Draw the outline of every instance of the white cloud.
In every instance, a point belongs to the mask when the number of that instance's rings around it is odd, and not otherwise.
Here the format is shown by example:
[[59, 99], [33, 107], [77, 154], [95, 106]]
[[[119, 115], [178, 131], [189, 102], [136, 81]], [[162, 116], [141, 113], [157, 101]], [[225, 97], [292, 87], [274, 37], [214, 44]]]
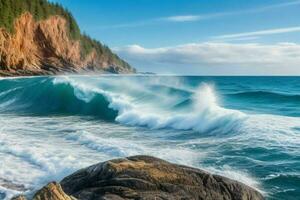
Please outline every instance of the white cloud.
[[274, 29], [263, 30], [259, 31], [249, 32], [242, 33], [232, 34], [223, 35], [214, 37], [214, 39], [231, 39], [240, 38], [249, 37], [258, 36], [269, 35], [278, 34], [287, 33], [296, 32], [300, 32], [300, 26], [295, 26], [297, 27], [290, 27]]
[[300, 0], [296, 0], [292, 1], [285, 1], [287, 2], [272, 5], [260, 8], [260, 10], [263, 10], [261, 11], [277, 8], [279, 8], [291, 6], [298, 5], [300, 4]]
[[225, 12], [214, 13], [198, 15], [185, 15], [173, 16], [162, 18], [161, 19], [166, 21], [175, 22], [187, 22], [205, 20], [215, 18], [217, 18], [227, 16], [237, 15], [244, 14], [258, 13], [263, 12], [270, 10], [275, 9], [292, 6], [299, 5], [300, 5], [300, 0], [295, 0], [297, 1], [290, 1], [288, 2], [271, 5], [266, 6], [252, 9], [240, 10], [239, 11]]
[[244, 13], [240, 11], [236, 11], [238, 12], [227, 12], [213, 13], [209, 14], [195, 15], [185, 15], [171, 16], [155, 19], [158, 21], [164, 22], [162, 21], [171, 22], [189, 22], [205, 20], [226, 16], [240, 14]]
[[256, 44], [241, 44], [219, 43], [198, 43], [194, 44], [187, 44], [178, 46], [170, 47], [148, 49], [137, 45], [133, 45], [121, 48], [114, 48], [115, 52], [143, 71], [169, 72], [180, 73], [190, 73], [203, 74], [204, 73], [215, 74], [296, 74], [300, 75], [300, 45], [292, 43], [280, 43], [272, 45]]
[[119, 24], [102, 27], [101, 26], [102, 29], [115, 28], [124, 28], [137, 27], [149, 25], [153, 25], [160, 24], [166, 22], [175, 22], [179, 23], [188, 22], [192, 22], [205, 20], [224, 17], [228, 16], [232, 16], [246, 14], [259, 13], [264, 12], [270, 10], [293, 6], [300, 5], [300, 0], [296, 0], [294, 1], [290, 1], [283, 3], [276, 4], [255, 8], [242, 10], [227, 12], [212, 13], [202, 14], [197, 14], [179, 15], [163, 17], [144, 20], [135, 22], [131, 22], [123, 24]]
[[174, 22], [182, 22], [193, 21], [197, 21], [201, 19], [201, 16], [193, 15], [185, 15], [181, 16], [174, 16], [163, 18], [161, 19], [164, 20]]

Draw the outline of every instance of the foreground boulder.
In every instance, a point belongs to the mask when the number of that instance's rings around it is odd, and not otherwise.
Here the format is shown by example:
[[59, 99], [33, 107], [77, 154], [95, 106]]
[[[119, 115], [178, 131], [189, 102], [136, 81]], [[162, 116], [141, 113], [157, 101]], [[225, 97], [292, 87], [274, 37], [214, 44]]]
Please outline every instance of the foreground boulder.
[[262, 195], [253, 189], [241, 183], [219, 176], [210, 174], [202, 170], [174, 164], [153, 157], [145, 156], [136, 156], [123, 159], [118, 159], [94, 165], [85, 169], [80, 170], [72, 175], [62, 180], [61, 184], [64, 191], [68, 194], [80, 199], [90, 200], [101, 199], [157, 199], [197, 199], [216, 200], [220, 199], [225, 200], [258, 200], [263, 199]]
[[173, 164], [157, 158], [146, 156], [136, 156], [123, 159], [117, 159], [94, 165], [78, 171], [62, 180], [61, 185], [55, 183], [51, 183], [42, 189], [34, 196], [34, 200], [70, 200], [74, 199], [83, 200], [122, 200], [133, 199], [156, 200], [175, 200], [179, 199], [192, 200], [260, 200], [264, 199], [260, 193], [253, 189], [243, 184], [233, 180], [190, 167]]

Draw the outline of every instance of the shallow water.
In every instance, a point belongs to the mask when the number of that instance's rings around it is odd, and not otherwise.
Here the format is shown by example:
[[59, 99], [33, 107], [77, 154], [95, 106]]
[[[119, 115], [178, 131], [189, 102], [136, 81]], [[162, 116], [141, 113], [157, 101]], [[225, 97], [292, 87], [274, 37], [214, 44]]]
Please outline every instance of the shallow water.
[[113, 158], [141, 154], [153, 155], [173, 162], [202, 168], [245, 183], [259, 190], [269, 199], [300, 199], [300, 78], [296, 77], [191, 77], [157, 76], [60, 76], [56, 77], [39, 77], [0, 79], [0, 199], [7, 199], [16, 194], [25, 192], [29, 194], [51, 180], [59, 180], [80, 168]]

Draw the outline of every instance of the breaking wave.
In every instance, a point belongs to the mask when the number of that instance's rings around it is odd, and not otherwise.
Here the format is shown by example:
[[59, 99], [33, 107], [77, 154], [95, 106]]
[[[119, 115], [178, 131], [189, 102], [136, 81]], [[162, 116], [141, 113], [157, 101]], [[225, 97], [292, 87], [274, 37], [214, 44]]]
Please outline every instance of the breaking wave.
[[265, 196], [276, 199], [291, 199], [299, 194], [299, 160], [300, 134], [299, 79], [295, 78], [295, 84], [286, 84], [286, 78], [263, 78], [264, 81], [245, 77], [241, 78], [223, 77], [208, 78], [198, 77], [161, 77], [91, 76], [58, 76], [56, 77], [10, 78], [0, 79], [0, 159], [3, 164], [0, 170], [0, 199], [7, 199], [26, 190], [30, 193], [53, 180], [57, 181], [76, 170], [92, 164], [114, 158], [140, 154], [153, 155], [177, 163], [196, 167], [240, 181], [261, 191], [266, 191]]
[[[0, 108], [2, 112], [12, 112], [17, 111], [22, 113], [37, 115], [62, 115], [69, 114], [76, 115], [91, 116], [105, 120], [115, 121], [125, 125], [136, 126], [144, 126], [153, 129], [158, 129], [169, 128], [181, 130], [193, 130], [201, 132], [227, 132], [234, 128], [238, 127], [239, 122], [245, 118], [245, 114], [238, 111], [226, 109], [219, 106], [216, 93], [212, 85], [204, 83], [197, 89], [192, 92], [188, 90], [157, 84], [139, 85], [137, 88], [137, 83], [121, 80], [118, 82], [112, 80], [110, 84], [101, 85], [101, 80], [96, 81], [95, 84], [87, 84], [83, 79], [75, 79], [68, 77], [56, 77], [54, 78], [41, 79], [31, 83], [30, 79], [22, 81], [23, 85], [17, 80], [11, 81], [11, 86], [7, 81], [0, 87], [0, 95], [1, 97]], [[128, 88], [119, 90], [124, 84]], [[189, 103], [180, 104], [181, 101]], [[179, 104], [181, 108], [177, 109]]]

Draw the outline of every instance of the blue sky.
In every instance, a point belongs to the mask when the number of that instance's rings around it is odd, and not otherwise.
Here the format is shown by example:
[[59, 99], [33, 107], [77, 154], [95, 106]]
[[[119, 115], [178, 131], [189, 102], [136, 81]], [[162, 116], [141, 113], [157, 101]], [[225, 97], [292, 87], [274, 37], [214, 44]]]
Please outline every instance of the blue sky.
[[82, 30], [114, 49], [117, 53], [141, 71], [153, 71], [159, 73], [197, 74], [232, 74], [236, 75], [293, 74], [300, 74], [300, 20], [300, 0], [164, 0], [56, 0], [71, 11], [77, 20]]

